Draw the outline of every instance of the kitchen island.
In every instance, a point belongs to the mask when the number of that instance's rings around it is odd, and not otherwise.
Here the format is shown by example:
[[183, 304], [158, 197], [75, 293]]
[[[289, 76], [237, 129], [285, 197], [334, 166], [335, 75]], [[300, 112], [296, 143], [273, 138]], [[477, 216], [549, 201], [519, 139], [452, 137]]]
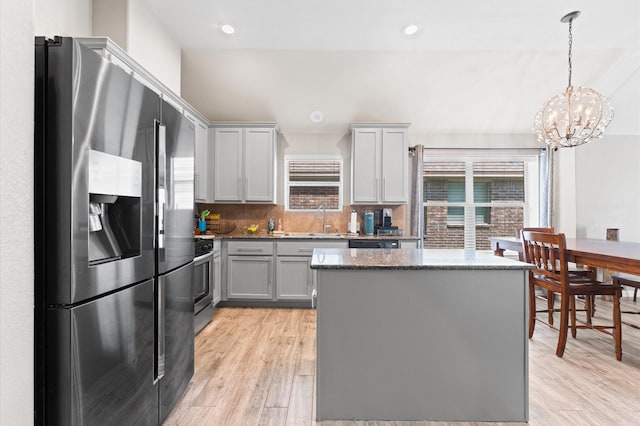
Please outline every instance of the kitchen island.
[[317, 270], [317, 361], [316, 420], [398, 420], [523, 422], [528, 420], [527, 290], [528, 264], [471, 250], [369, 249], [314, 249], [310, 268]]

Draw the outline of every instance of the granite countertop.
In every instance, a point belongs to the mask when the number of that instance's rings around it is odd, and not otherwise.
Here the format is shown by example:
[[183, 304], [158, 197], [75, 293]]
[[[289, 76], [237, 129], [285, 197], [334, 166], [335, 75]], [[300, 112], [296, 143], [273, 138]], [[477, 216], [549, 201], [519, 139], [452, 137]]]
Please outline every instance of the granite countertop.
[[417, 240], [418, 238], [414, 236], [382, 235], [359, 235], [337, 234], [305, 233], [289, 232], [279, 235], [270, 235], [265, 232], [259, 232], [253, 235], [249, 235], [245, 233], [217, 234], [218, 235], [195, 235], [195, 238], [245, 240], [332, 240], [349, 240], [353, 239], [384, 240]]
[[493, 255], [492, 253], [472, 250], [451, 249], [314, 249], [311, 264], [311, 269], [358, 270], [463, 270], [513, 270], [534, 269], [533, 265], [518, 261]]

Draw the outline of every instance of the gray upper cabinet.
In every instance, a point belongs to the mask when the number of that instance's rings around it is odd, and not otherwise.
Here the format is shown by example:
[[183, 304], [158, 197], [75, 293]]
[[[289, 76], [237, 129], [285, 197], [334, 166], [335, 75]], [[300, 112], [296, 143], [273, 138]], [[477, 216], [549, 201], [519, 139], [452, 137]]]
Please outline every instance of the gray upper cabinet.
[[195, 173], [194, 178], [195, 182], [194, 195], [195, 201], [202, 202], [213, 202], [213, 192], [212, 177], [209, 172], [211, 164], [211, 153], [209, 147], [208, 129], [209, 123], [205, 117], [178, 95], [140, 65], [115, 43], [106, 37], [92, 37], [90, 38], [78, 38], [78, 40], [112, 63], [116, 65], [132, 76], [138, 81], [155, 92], [164, 100], [190, 120], [195, 126]]
[[185, 116], [195, 124], [195, 174], [194, 178], [195, 182], [195, 189], [194, 193], [196, 202], [213, 202], [213, 197], [212, 178], [209, 174], [210, 166], [210, 153], [208, 141], [208, 123], [185, 111]]
[[241, 202], [243, 198], [242, 187], [242, 157], [243, 129], [239, 128], [215, 128], [214, 133], [214, 199], [218, 202]]
[[408, 144], [407, 129], [409, 125], [405, 123], [397, 124], [360, 123], [351, 125], [352, 137], [352, 169], [351, 192], [352, 204], [403, 204], [408, 202], [409, 177], [408, 168]]
[[213, 161], [214, 179], [214, 201], [219, 202], [246, 203], [263, 203], [276, 204], [276, 170], [277, 140], [275, 124], [245, 125], [231, 125], [215, 124], [213, 129], [214, 145]]

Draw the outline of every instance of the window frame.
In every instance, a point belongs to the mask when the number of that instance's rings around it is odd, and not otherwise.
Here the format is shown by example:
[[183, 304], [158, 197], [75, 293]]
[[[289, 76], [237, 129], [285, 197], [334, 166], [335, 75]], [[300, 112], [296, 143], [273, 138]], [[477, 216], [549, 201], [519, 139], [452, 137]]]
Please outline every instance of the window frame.
[[[477, 150], [425, 150], [423, 159], [424, 163], [459, 162], [465, 163], [465, 202], [429, 201], [423, 199], [422, 207], [426, 212], [426, 207], [464, 207], [464, 215], [463, 223], [447, 223], [447, 227], [464, 226], [464, 249], [475, 249], [476, 243], [476, 226], [490, 225], [477, 222], [477, 207], [523, 207], [523, 219], [525, 226], [538, 226], [540, 219], [540, 211], [539, 207], [542, 201], [542, 195], [540, 189], [540, 176], [541, 150], [506, 149], [498, 151], [490, 149], [479, 149]], [[524, 201], [476, 202], [474, 198], [475, 192], [473, 162], [515, 162], [524, 162]], [[472, 214], [474, 223], [471, 227], [471, 221], [466, 215]]]
[[[338, 187], [338, 208], [334, 209], [326, 209], [326, 211], [335, 212], [341, 212], [343, 208], [344, 174], [344, 161], [342, 155], [331, 155], [314, 154], [310, 155], [284, 155], [284, 174], [285, 180], [284, 185], [285, 211], [290, 212], [315, 212], [318, 208], [308, 209], [290, 209], [290, 187]], [[289, 164], [293, 161], [338, 161], [339, 165], [339, 182], [328, 181], [308, 182], [291, 182], [289, 178]]]

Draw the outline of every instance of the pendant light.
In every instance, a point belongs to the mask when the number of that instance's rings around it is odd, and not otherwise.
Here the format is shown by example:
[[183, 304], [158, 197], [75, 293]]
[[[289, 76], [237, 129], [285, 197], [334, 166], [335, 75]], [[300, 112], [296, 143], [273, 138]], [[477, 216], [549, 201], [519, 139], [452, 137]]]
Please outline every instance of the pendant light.
[[568, 85], [564, 92], [547, 100], [536, 115], [533, 129], [539, 142], [543, 142], [552, 147], [574, 147], [588, 142], [596, 138], [602, 138], [604, 130], [612, 119], [614, 114], [610, 102], [603, 96], [592, 89], [572, 86], [572, 22], [580, 15], [580, 11], [574, 11], [562, 17], [561, 22], [569, 24]]

